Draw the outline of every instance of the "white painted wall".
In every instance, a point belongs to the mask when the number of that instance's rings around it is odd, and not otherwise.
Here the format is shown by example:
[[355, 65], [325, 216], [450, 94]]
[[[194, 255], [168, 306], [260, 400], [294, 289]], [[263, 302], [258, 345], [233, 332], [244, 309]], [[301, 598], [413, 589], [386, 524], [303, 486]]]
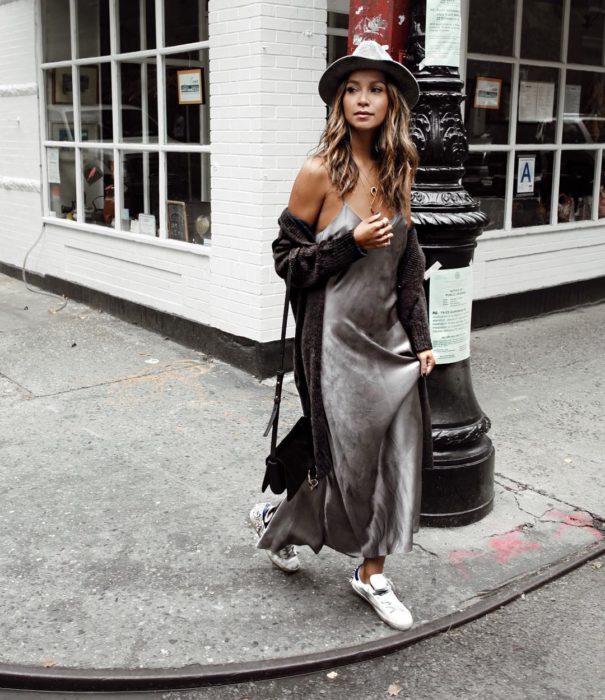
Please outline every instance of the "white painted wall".
[[326, 25], [327, 17], [325, 0], [280, 0], [252, 3], [247, 0], [209, 0], [211, 48], [210, 52], [213, 234], [211, 268], [214, 325], [232, 333], [267, 342], [279, 337], [285, 283], [275, 275], [270, 245], [277, 232], [277, 218], [286, 205], [293, 180], [309, 151], [317, 142], [325, 122], [325, 108], [317, 93], [317, 82], [325, 67]]
[[15, 0], [0, 4], [0, 260], [20, 266], [27, 249], [39, 234], [41, 225], [40, 176], [40, 150], [34, 22], [34, 0]]

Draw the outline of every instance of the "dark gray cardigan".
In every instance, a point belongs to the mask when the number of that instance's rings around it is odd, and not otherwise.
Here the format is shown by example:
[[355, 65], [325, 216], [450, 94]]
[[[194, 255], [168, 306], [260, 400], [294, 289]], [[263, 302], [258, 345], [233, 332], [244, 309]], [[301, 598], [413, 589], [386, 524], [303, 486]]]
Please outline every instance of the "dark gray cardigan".
[[[294, 376], [304, 415], [310, 416], [318, 478], [325, 476], [332, 468], [332, 459], [328, 437], [328, 427], [323, 404], [321, 386], [321, 363], [325, 286], [329, 277], [344, 269], [365, 254], [355, 241], [352, 230], [343, 235], [318, 242], [309, 226], [286, 208], [279, 218], [279, 235], [272, 245], [276, 273], [285, 280], [289, 267], [291, 271], [291, 305], [296, 324], [294, 344]], [[425, 259], [419, 245], [415, 228], [408, 229], [407, 245], [398, 267], [397, 282], [397, 311], [415, 353], [432, 348], [429, 331], [426, 304], [423, 286]], [[418, 381], [424, 429], [423, 452], [423, 467], [432, 467], [432, 444], [430, 411], [425, 380]]]

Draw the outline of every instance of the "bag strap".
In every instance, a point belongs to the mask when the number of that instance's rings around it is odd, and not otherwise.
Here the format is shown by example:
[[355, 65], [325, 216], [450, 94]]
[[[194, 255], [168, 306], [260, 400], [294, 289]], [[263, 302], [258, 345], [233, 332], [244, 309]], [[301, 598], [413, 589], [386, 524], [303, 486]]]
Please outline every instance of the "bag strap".
[[282, 391], [283, 380], [285, 372], [285, 359], [286, 333], [291, 285], [291, 270], [289, 266], [286, 281], [286, 290], [283, 315], [282, 323], [280, 355], [281, 353], [280, 367], [277, 372], [276, 377], [276, 383], [273, 409], [267, 426], [263, 434], [266, 437], [273, 426], [270, 456], [274, 458], [277, 441], [279, 413]]

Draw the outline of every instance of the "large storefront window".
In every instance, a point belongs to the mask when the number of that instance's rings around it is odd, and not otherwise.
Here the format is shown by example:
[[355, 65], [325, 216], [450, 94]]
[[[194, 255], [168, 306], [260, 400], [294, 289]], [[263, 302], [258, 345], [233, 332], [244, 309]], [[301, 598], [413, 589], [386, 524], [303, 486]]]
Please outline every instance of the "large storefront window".
[[465, 116], [470, 151], [463, 183], [490, 217], [489, 229], [515, 229], [593, 221], [605, 217], [605, 183], [601, 177], [602, 150], [605, 139], [605, 44], [604, 40], [605, 0], [489, 0], [469, 0], [468, 43]]
[[207, 0], [131, 0], [42, 0], [44, 93], [46, 109], [47, 212], [49, 216], [109, 228], [116, 231], [206, 245], [211, 239], [210, 185], [209, 74]]

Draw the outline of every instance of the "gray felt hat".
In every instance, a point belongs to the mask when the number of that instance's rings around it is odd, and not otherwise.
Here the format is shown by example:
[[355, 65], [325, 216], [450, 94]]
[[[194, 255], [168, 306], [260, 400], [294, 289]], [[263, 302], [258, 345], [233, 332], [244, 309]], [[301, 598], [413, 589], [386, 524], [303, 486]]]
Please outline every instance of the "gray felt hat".
[[327, 67], [319, 81], [318, 90], [322, 99], [326, 104], [331, 105], [340, 83], [354, 70], [371, 69], [382, 71], [393, 84], [400, 90], [409, 106], [412, 109], [419, 99], [419, 88], [416, 80], [410, 71], [401, 64], [393, 59], [385, 48], [373, 40], [363, 40], [355, 49], [353, 53], [337, 60]]

